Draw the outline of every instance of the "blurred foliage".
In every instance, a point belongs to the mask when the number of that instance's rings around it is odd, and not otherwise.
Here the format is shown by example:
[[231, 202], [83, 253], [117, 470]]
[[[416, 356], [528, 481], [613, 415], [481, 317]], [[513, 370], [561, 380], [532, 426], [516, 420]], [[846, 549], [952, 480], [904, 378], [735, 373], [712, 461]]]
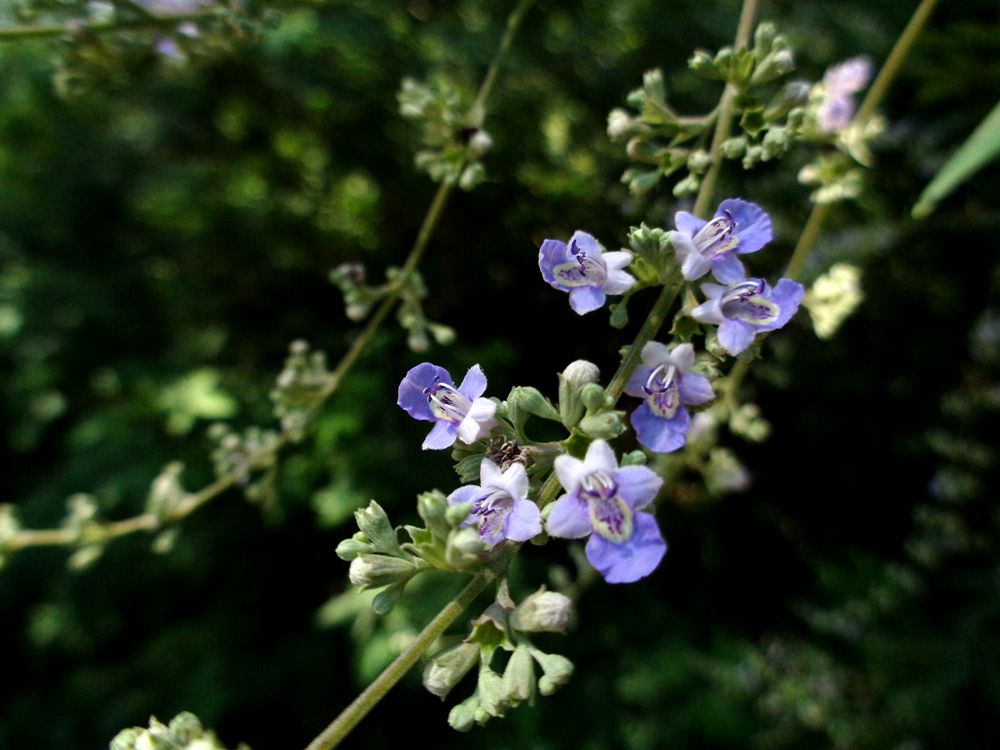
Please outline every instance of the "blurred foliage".
[[[713, 458], [723, 475], [744, 464], [754, 475], [748, 491], [722, 498], [679, 476], [659, 517], [672, 550], [654, 578], [629, 587], [588, 586], [570, 640], [576, 675], [556, 696], [465, 736], [448, 729], [445, 711], [412, 674], [357, 731], [351, 746], [381, 748], [419, 720], [423, 739], [437, 747], [993, 748], [1000, 739], [1000, 629], [996, 441], [1000, 272], [990, 239], [1000, 232], [995, 163], [964, 184], [923, 224], [905, 220], [921, 188], [1000, 97], [1000, 80], [982, 73], [1000, 57], [1000, 19], [994, 1], [943, 3], [887, 102], [887, 127], [857, 204], [837, 205], [807, 273], [812, 279], [838, 261], [860, 267], [864, 301], [830, 341], [817, 341], [807, 320], [769, 344], [752, 385], [772, 436]], [[403, 260], [436, 186], [413, 166], [423, 135], [397, 112], [401, 81], [446, 79], [470, 91], [494, 51], [507, 10], [488, 0], [276, 3], [281, 24], [223, 53], [178, 66], [152, 56], [87, 80], [71, 99], [60, 98], [53, 82], [66, 58], [57, 43], [37, 42], [0, 46], [0, 400], [3, 495], [27, 527], [57, 524], [74, 492], [111, 518], [142, 512], [150, 483], [171, 460], [183, 461], [189, 490], [213, 478], [208, 422], [231, 418], [233, 431], [274, 427], [269, 397], [290, 341], [303, 337], [335, 361], [356, 331], [328, 274], [342, 263], [364, 262], [375, 277]], [[457, 582], [422, 576], [391, 615], [394, 632], [343, 593], [347, 566], [333, 554], [350, 514], [374, 496], [399, 522], [414, 523], [416, 492], [457, 484], [445, 458], [419, 452], [423, 429], [394, 407], [396, 383], [409, 366], [429, 357], [455, 372], [478, 360], [498, 395], [519, 382], [555, 394], [557, 370], [584, 356], [608, 373], [651, 300], [636, 294], [627, 330], [611, 337], [601, 312], [580, 320], [536, 276], [538, 242], [584, 227], [608, 245], [624, 241], [628, 224], [665, 225], [678, 205], [667, 192], [634, 197], [619, 180], [626, 158], [606, 136], [606, 119], [651, 68], [659, 68], [679, 111], [707, 111], [720, 90], [686, 69], [693, 48], [729, 44], [739, 11], [736, 2], [551, 0], [532, 10], [488, 115], [487, 181], [471, 194], [456, 194], [421, 268], [427, 318], [455, 327], [457, 344], [418, 356], [407, 349], [405, 332], [387, 328], [318, 419], [310, 439], [289, 451], [275, 472], [265, 515], [232, 491], [190, 517], [156, 556], [143, 536], [117, 541], [78, 575], [67, 574], [62, 549], [21, 552], [0, 574], [0, 748], [102, 747], [121, 729], [191, 709], [221, 736], [262, 748], [305, 745], [446, 599]], [[764, 2], [762, 12], [790, 39], [802, 75], [816, 80], [830, 62], [863, 53], [882, 61], [913, 8], [909, 1]], [[741, 194], [773, 211], [776, 239], [762, 274], [780, 269], [809, 210], [795, 155], [747, 174], [724, 171], [718, 195]], [[519, 599], [545, 580], [575, 576], [573, 556], [555, 547], [525, 549], [512, 584]]]

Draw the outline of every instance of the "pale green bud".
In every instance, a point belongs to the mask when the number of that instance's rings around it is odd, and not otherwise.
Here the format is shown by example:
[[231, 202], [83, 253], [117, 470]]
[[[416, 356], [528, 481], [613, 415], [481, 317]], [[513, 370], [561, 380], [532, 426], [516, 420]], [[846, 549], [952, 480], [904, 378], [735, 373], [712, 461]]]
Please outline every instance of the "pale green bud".
[[491, 716], [500, 717], [504, 715], [509, 706], [505, 696], [505, 687], [502, 678], [490, 668], [484, 665], [480, 668], [478, 684], [478, 694], [482, 709]]
[[352, 561], [349, 570], [349, 578], [353, 584], [363, 589], [376, 588], [393, 584], [410, 578], [418, 572], [419, 568], [413, 563], [407, 560], [386, 555], [374, 554], [362, 554]]
[[610, 139], [614, 142], [620, 141], [631, 135], [634, 121], [624, 109], [620, 108], [615, 108], [608, 114], [607, 133]]
[[443, 652], [432, 659], [425, 668], [423, 674], [423, 683], [426, 689], [433, 694], [443, 699], [451, 690], [469, 671], [479, 660], [480, 650], [477, 645], [470, 643], [462, 643]]
[[470, 730], [477, 721], [476, 717], [481, 707], [479, 699], [477, 695], [473, 695], [452, 708], [448, 716], [448, 723], [455, 730], [464, 732]]
[[366, 508], [355, 511], [355, 517], [359, 530], [365, 534], [372, 543], [377, 551], [389, 551], [398, 550], [398, 541], [395, 529], [392, 526], [386, 513], [376, 501], [372, 500]]
[[706, 50], [696, 50], [692, 56], [688, 59], [688, 65], [691, 70], [700, 76], [714, 80], [721, 80], [723, 77], [711, 55]]
[[708, 152], [703, 149], [697, 149], [690, 152], [687, 161], [688, 168], [692, 173], [699, 174], [706, 172], [711, 165], [712, 161], [711, 157]]
[[430, 491], [419, 494], [417, 500], [417, 509], [418, 513], [425, 523], [428, 530], [435, 536], [441, 538], [445, 538], [452, 527], [446, 519], [446, 513], [449, 507], [445, 495], [439, 491]]
[[524, 632], [565, 632], [571, 620], [573, 612], [572, 601], [566, 596], [557, 592], [547, 591], [543, 587], [529, 596], [517, 606], [510, 619], [511, 626], [516, 630]]
[[624, 411], [611, 411], [583, 417], [578, 426], [580, 430], [589, 437], [610, 440], [625, 432]]
[[584, 387], [597, 384], [600, 376], [600, 372], [597, 366], [587, 360], [578, 360], [571, 363], [559, 376], [559, 411], [562, 423], [569, 429], [576, 425], [583, 416], [585, 407], [581, 397], [581, 391]]
[[724, 158], [729, 159], [741, 158], [745, 152], [747, 147], [747, 143], [745, 139], [741, 137], [735, 137], [726, 140], [721, 145], [721, 152]]
[[570, 660], [558, 654], [546, 654], [537, 650], [532, 650], [531, 654], [541, 667], [543, 671], [543, 675], [538, 684], [540, 692], [546, 696], [553, 694], [557, 688], [567, 683], [572, 674], [574, 667]]
[[581, 401], [588, 412], [594, 412], [602, 410], [606, 405], [606, 397], [604, 388], [595, 382], [584, 385], [580, 390], [579, 394]]
[[536, 682], [532, 657], [529, 649], [520, 645], [514, 651], [506, 667], [503, 677], [504, 697], [505, 701], [513, 705], [521, 702], [530, 700], [534, 695]]
[[471, 502], [452, 505], [447, 506], [444, 512], [444, 518], [450, 529], [456, 528], [466, 520], [471, 512], [472, 506]]
[[362, 541], [352, 538], [343, 540], [337, 545], [335, 552], [342, 560], [348, 561], [352, 561], [360, 555], [375, 552], [374, 546], [366, 541]]
[[445, 562], [451, 567], [458, 570], [462, 570], [479, 564], [487, 548], [477, 529], [470, 527], [465, 527], [452, 532], [449, 537], [445, 551]]
[[552, 405], [538, 389], [531, 387], [520, 386], [513, 388], [508, 398], [508, 403], [512, 404], [515, 408], [536, 416], [554, 421], [561, 421], [560, 415]]

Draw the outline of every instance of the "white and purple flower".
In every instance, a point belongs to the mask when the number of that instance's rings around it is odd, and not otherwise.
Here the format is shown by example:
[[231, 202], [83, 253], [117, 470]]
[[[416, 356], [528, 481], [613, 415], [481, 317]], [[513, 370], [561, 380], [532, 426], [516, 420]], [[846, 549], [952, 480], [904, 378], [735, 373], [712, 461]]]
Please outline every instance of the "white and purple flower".
[[630, 420], [641, 445], [655, 452], [669, 452], [677, 450], [685, 445], [691, 421], [686, 406], [703, 404], [713, 399], [715, 394], [707, 378], [689, 370], [695, 361], [694, 347], [687, 342], [670, 349], [659, 342], [648, 342], [643, 348], [641, 354], [642, 363], [636, 369], [625, 388], [627, 394], [644, 399], [642, 404], [631, 413]]
[[853, 95], [865, 87], [870, 79], [872, 72], [872, 63], [866, 57], [855, 57], [847, 60], [827, 69], [823, 81], [823, 98], [816, 113], [818, 129], [823, 133], [832, 134], [844, 129], [853, 119], [856, 107]]
[[572, 236], [568, 245], [558, 240], [545, 239], [539, 249], [539, 266], [543, 278], [550, 286], [561, 291], [568, 292], [572, 309], [581, 315], [599, 308], [604, 304], [607, 295], [621, 295], [637, 283], [635, 278], [623, 270], [631, 260], [632, 253], [625, 251], [604, 252], [599, 242], [591, 234], [577, 230]]
[[460, 386], [456, 388], [448, 371], [441, 367], [425, 362], [410, 369], [399, 385], [397, 404], [412, 417], [419, 420], [436, 422], [434, 426], [423, 442], [422, 449], [444, 449], [454, 444], [456, 437], [465, 443], [470, 444], [487, 435], [497, 423], [495, 418], [496, 404], [488, 399], [481, 397], [487, 386], [487, 380], [478, 363], [468, 370]]
[[527, 499], [529, 484], [524, 466], [513, 462], [505, 472], [490, 459], [484, 458], [480, 466], [481, 485], [466, 485], [451, 493], [447, 499], [450, 505], [473, 503], [466, 524], [477, 526], [481, 537], [487, 544], [494, 545], [506, 539], [519, 542], [526, 541], [541, 533], [542, 528], [539, 509], [535, 503]]
[[710, 271], [720, 283], [731, 283], [745, 277], [745, 270], [737, 255], [756, 252], [772, 240], [771, 220], [768, 214], [755, 204], [741, 199], [727, 199], [720, 204], [711, 222], [701, 219], [688, 212], [682, 211], [675, 213], [676, 230], [668, 232], [668, 236], [685, 280], [692, 281], [700, 278]]
[[778, 329], [784, 326], [798, 309], [804, 295], [804, 287], [799, 283], [787, 278], [780, 279], [773, 289], [762, 279], [749, 278], [725, 286], [709, 283], [702, 284], [701, 289], [709, 299], [691, 311], [691, 316], [700, 322], [718, 325], [718, 341], [730, 355], [735, 356], [744, 351], [751, 343], [757, 333]]
[[565, 455], [556, 457], [554, 467], [558, 478], [566, 492], [554, 504], [546, 522], [546, 530], [552, 537], [569, 538], [590, 537], [585, 548], [587, 559], [609, 583], [630, 583], [648, 575], [657, 567], [667, 549], [653, 514], [641, 510], [653, 502], [662, 484], [662, 479], [645, 466], [619, 467], [614, 452], [604, 440], [596, 440], [589, 445], [584, 461]]

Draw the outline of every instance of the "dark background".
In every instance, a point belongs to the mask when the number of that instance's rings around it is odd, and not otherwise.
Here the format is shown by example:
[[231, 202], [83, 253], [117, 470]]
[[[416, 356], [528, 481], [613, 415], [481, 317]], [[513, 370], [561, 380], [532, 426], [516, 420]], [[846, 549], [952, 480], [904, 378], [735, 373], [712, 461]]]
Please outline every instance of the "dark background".
[[[404, 738], [454, 748], [993, 748], [1000, 739], [1000, 618], [996, 463], [1000, 362], [997, 166], [987, 168], [920, 223], [908, 211], [937, 168], [997, 102], [1000, 23], [994, 1], [941, 3], [885, 104], [889, 124], [862, 198], [834, 209], [806, 276], [844, 260], [864, 267], [865, 303], [830, 342], [816, 339], [805, 313], [769, 342], [747, 385], [774, 430], [767, 443], [728, 442], [755, 476], [750, 490], [718, 499], [680, 481], [657, 513], [671, 550], [653, 577], [631, 586], [592, 585], [583, 598], [575, 631], [544, 643], [574, 660], [578, 672], [560, 692], [464, 736], [446, 727], [447, 710], [410, 675], [350, 738], [350, 747], [376, 748]], [[436, 187], [411, 165], [418, 133], [396, 113], [400, 79], [440, 74], [474, 88], [499, 40], [508, 3], [370, 1], [286, 5], [282, 25], [230, 53], [183, 68], [132, 59], [110, 78], [95, 76], [70, 100], [55, 96], [52, 78], [62, 53], [48, 43], [0, 46], [0, 384], [0, 501], [14, 502], [28, 527], [57, 525], [72, 492], [92, 492], [107, 518], [140, 513], [150, 481], [169, 460], [182, 460], [189, 490], [211, 480], [211, 403], [239, 426], [273, 424], [267, 396], [291, 340], [304, 337], [336, 361], [356, 331], [326, 273], [340, 262], [361, 259], [374, 278], [404, 258]], [[534, 385], [555, 397], [555, 372], [582, 356], [609, 372], [653, 296], [637, 295], [626, 331], [609, 329], [605, 310], [580, 319], [537, 276], [537, 243], [584, 228], [614, 246], [640, 220], [666, 227], [677, 205], [666, 190], [636, 200], [619, 181], [626, 157], [605, 135], [605, 118], [650, 67], [663, 67], [673, 104], [690, 113], [713, 107], [719, 88], [686, 72], [690, 51], [729, 43], [739, 14], [735, 2], [542, 2], [530, 14], [491, 106], [487, 185], [453, 198], [421, 268], [430, 290], [428, 315], [456, 327], [459, 343], [420, 356], [407, 351], [404, 334], [389, 324], [321, 416], [311, 440], [284, 455], [276, 502], [259, 508], [230, 491], [185, 521], [173, 551], [157, 556], [143, 534], [117, 541], [87, 571], [67, 572], [67, 550], [26, 550], [0, 571], [0, 748], [102, 747], [122, 728], [191, 709], [230, 746], [243, 739], [258, 750], [304, 746], [399, 648], [393, 632], [419, 629], [459, 582], [432, 577], [386, 619], [324, 611], [324, 602], [346, 590], [346, 565], [333, 554], [353, 509], [375, 496], [397, 523], [413, 523], [416, 492], [457, 486], [448, 456], [418, 449], [424, 430], [394, 406], [396, 384], [407, 368], [428, 358], [458, 374], [480, 361], [499, 397], [515, 384]], [[861, 53], [882, 62], [914, 4], [891, 2], [767, 2], [761, 12], [793, 40], [800, 75], [815, 80], [829, 63]], [[773, 214], [776, 238], [754, 268], [773, 274], [785, 263], [808, 213], [808, 190], [794, 182], [802, 152], [745, 174], [729, 164], [716, 195], [752, 198]], [[526, 549], [513, 574], [521, 595], [572, 562], [564, 544]], [[172, 399], [170, 387], [207, 367], [225, 396]]]

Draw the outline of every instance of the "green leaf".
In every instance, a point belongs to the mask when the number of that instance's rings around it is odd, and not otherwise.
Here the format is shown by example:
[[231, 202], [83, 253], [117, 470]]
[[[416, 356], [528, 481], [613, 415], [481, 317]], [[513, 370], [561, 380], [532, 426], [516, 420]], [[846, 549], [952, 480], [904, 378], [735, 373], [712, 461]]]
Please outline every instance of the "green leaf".
[[956, 188], [982, 168], [1000, 155], [1000, 104], [999, 102], [970, 136], [958, 149], [939, 171], [921, 194], [912, 211], [913, 218], [925, 218], [933, 212], [939, 202], [945, 198]]

